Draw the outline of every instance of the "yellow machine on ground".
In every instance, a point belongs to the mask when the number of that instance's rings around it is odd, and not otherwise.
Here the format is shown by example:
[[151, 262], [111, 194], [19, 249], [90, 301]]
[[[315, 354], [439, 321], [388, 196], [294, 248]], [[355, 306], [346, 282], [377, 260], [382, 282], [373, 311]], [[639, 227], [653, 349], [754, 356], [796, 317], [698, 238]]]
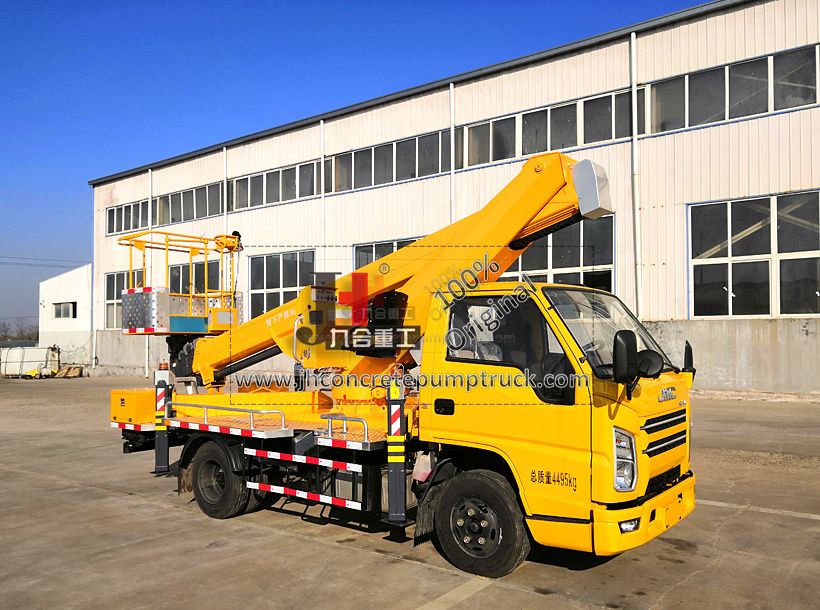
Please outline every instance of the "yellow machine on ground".
[[[582, 287], [496, 280], [534, 240], [573, 223], [611, 213], [606, 176], [601, 168], [554, 152], [528, 160], [517, 177], [478, 212], [342, 278], [323, 273], [294, 300], [227, 331], [206, 333], [172, 355], [170, 369], [157, 371], [154, 389], [114, 391], [111, 399], [112, 425], [123, 429], [127, 450], [154, 447], [157, 471], [168, 471], [168, 444], [185, 444], [179, 459], [180, 487], [192, 490], [201, 509], [212, 517], [225, 518], [291, 498], [384, 516], [387, 525], [403, 528], [414, 522], [417, 542], [435, 536], [446, 558], [461, 569], [488, 576], [507, 575], [527, 556], [531, 543], [611, 555], [645, 543], [693, 511], [695, 478], [690, 469], [690, 390], [695, 372], [688, 343], [683, 369], [672, 364], [648, 332], [615, 295]], [[280, 353], [295, 360], [294, 374], [266, 375], [241, 371]]]

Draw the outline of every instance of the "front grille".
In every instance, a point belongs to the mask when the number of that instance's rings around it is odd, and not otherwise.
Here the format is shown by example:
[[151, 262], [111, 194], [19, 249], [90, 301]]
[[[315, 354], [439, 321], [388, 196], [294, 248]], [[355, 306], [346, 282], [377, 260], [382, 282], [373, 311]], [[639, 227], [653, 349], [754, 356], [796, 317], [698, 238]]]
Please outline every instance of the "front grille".
[[646, 454], [652, 457], [659, 455], [674, 448], [684, 444], [687, 438], [687, 434], [686, 429], [670, 436], [650, 442], [644, 452]]
[[686, 408], [648, 419], [641, 429], [650, 434], [681, 424], [686, 420]]
[[651, 496], [659, 494], [667, 488], [675, 484], [680, 476], [680, 466], [678, 465], [665, 472], [655, 476], [650, 479], [647, 486], [646, 495]]

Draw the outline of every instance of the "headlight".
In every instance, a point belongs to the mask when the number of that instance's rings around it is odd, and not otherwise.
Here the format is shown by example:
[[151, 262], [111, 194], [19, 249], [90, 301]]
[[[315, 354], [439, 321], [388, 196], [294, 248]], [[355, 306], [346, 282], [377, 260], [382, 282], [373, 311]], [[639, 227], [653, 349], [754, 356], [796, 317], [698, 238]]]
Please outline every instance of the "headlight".
[[635, 450], [635, 444], [633, 435], [625, 431], [615, 428], [613, 429], [614, 441], [614, 460], [615, 464], [614, 483], [614, 488], [618, 491], [630, 491], [634, 490], [637, 477], [636, 469]]

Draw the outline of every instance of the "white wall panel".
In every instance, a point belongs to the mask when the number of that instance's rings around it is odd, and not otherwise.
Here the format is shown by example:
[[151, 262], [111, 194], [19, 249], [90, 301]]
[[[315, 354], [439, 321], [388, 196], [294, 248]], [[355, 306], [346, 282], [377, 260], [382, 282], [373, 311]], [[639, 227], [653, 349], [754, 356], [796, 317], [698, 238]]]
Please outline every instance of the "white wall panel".
[[640, 187], [643, 246], [645, 317], [652, 320], [681, 319], [687, 316], [686, 280], [687, 264], [686, 204], [706, 201], [727, 200], [820, 187], [820, 107], [640, 140]]
[[611, 44], [484, 78], [455, 87], [456, 123], [468, 123], [615, 89], [629, 87], [629, 54], [628, 41]]
[[804, 45], [817, 43], [820, 39], [820, 13], [817, 0], [772, 0], [738, 7], [681, 24], [676, 24], [637, 36], [638, 80], [643, 83], [667, 77]]
[[157, 196], [200, 186], [222, 180], [224, 175], [223, 152], [217, 152], [205, 156], [155, 170], [152, 172], [153, 186], [153, 195]]
[[384, 105], [348, 116], [325, 122], [325, 152], [329, 155], [425, 133], [449, 127], [449, 90], [445, 88], [405, 100]]
[[320, 131], [318, 123], [314, 126], [308, 127], [294, 131], [281, 134], [232, 148], [228, 149], [228, 178], [235, 177], [294, 164], [319, 158], [321, 153]]

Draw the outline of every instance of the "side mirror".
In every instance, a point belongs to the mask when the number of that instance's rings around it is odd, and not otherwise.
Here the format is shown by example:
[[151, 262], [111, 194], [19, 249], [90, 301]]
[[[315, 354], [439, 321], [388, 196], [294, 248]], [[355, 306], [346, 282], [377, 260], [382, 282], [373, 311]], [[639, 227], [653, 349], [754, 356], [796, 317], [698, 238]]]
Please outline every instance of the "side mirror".
[[685, 344], [684, 357], [684, 365], [682, 371], [685, 372], [691, 372], [694, 377], [696, 370], [693, 364], [693, 352], [691, 344], [687, 340]]
[[655, 350], [646, 349], [637, 353], [638, 371], [640, 377], [657, 378], [663, 370], [664, 363], [662, 357]]
[[631, 385], [638, 376], [638, 363], [637, 342], [635, 332], [628, 330], [620, 330], [615, 333], [613, 348], [613, 380], [618, 384], [627, 384], [628, 394], [631, 394]]

